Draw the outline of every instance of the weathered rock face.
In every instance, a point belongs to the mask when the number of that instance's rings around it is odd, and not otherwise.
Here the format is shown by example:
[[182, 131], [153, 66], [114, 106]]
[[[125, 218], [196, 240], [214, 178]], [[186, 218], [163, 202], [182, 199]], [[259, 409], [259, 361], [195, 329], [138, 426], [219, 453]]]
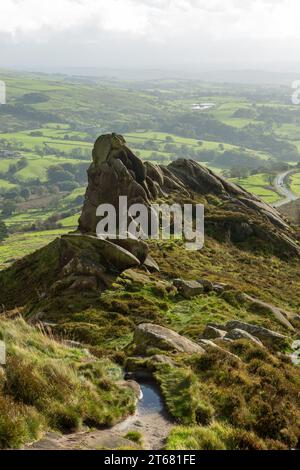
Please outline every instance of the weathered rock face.
[[202, 347], [190, 340], [167, 328], [158, 325], [147, 323], [145, 323], [138, 326], [135, 331], [133, 340], [136, 347], [136, 351], [140, 354], [146, 353], [148, 349], [159, 348], [157, 349], [168, 351], [176, 351], [188, 353], [199, 353], [201, 354], [205, 352]]
[[118, 210], [120, 196], [127, 196], [128, 200], [128, 205], [139, 203], [149, 206], [149, 201], [151, 197], [146, 181], [146, 170], [143, 164], [130, 150], [125, 144], [125, 141], [122, 136], [113, 135], [103, 135], [96, 140], [93, 151], [93, 162], [88, 171], [88, 186], [85, 197], [85, 201], [82, 213], [79, 222], [79, 230], [83, 233], [96, 233], [97, 220], [96, 213], [97, 207], [101, 204], [110, 203]]
[[[243, 247], [270, 249], [282, 257], [300, 256], [300, 251], [294, 232], [282, 218], [277, 211], [246, 191], [232, 184], [192, 160], [177, 160], [167, 167], [157, 166], [148, 162], [144, 163], [127, 147], [123, 137], [115, 134], [108, 134], [98, 138], [93, 149], [93, 161], [88, 171], [88, 186], [77, 233], [63, 237], [5, 270], [0, 272], [0, 303], [7, 308], [24, 305], [30, 300], [35, 301], [48, 294], [59, 296], [65, 290], [74, 292], [102, 290], [110, 286], [116, 275], [129, 268], [143, 265], [152, 272], [159, 269], [154, 260], [148, 257], [148, 244], [132, 236], [124, 240], [116, 239], [96, 238], [96, 229], [99, 219], [96, 214], [99, 204], [109, 203], [115, 207], [118, 216], [119, 196], [126, 196], [128, 206], [137, 203], [143, 203], [151, 212], [151, 202], [158, 200], [167, 202], [171, 199], [179, 202], [200, 200], [208, 203], [205, 217], [206, 231], [210, 236], [235, 243], [243, 243]], [[186, 298], [190, 298], [212, 288], [219, 293], [227, 288], [223, 286], [205, 284], [200, 281], [187, 282], [178, 287]], [[286, 325], [299, 321], [298, 317], [287, 315], [278, 309], [272, 312], [283, 319]], [[212, 198], [218, 202], [214, 205], [208, 201]], [[127, 214], [128, 222], [132, 222], [132, 218]]]
[[51, 289], [55, 291], [68, 288], [78, 291], [87, 290], [95, 290], [99, 287], [101, 289], [109, 287], [114, 279], [116, 273], [120, 273], [126, 269], [139, 266], [140, 262], [132, 253], [123, 248], [113, 244], [109, 241], [86, 235], [69, 234], [61, 237], [61, 251], [60, 255], [62, 266], [60, 277], [61, 278], [52, 285]]
[[[114, 134], [100, 136], [96, 141], [93, 151], [93, 162], [88, 171], [88, 183], [83, 210], [79, 222], [79, 232], [95, 234], [99, 219], [96, 215], [96, 209], [100, 204], [109, 203], [115, 206], [118, 216], [119, 196], [128, 196], [128, 206], [137, 203], [141, 203], [150, 209], [150, 203], [158, 198], [167, 198], [170, 193], [176, 193], [180, 196], [192, 198], [198, 195], [207, 196], [212, 195], [218, 197], [222, 204], [217, 208], [207, 211], [205, 221], [207, 230], [212, 236], [237, 243], [245, 243], [251, 240], [254, 247], [267, 246], [280, 256], [288, 256], [292, 254], [300, 256], [300, 248], [294, 237], [294, 232], [276, 210], [253, 195], [215, 174], [210, 170], [191, 160], [180, 159], [173, 162], [167, 167], [157, 166], [149, 162], [144, 163], [127, 147], [124, 137]], [[259, 243], [254, 242], [259, 239]]]

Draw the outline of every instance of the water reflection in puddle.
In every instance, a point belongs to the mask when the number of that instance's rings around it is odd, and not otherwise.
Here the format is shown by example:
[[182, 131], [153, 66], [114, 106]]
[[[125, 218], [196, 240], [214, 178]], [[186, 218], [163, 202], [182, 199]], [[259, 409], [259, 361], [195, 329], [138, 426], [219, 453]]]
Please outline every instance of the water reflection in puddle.
[[139, 415], [143, 415], [155, 413], [160, 413], [164, 411], [164, 406], [163, 401], [157, 386], [151, 383], [145, 383], [147, 382], [141, 383], [140, 381], [140, 385], [143, 395], [142, 399], [138, 403], [138, 411]]

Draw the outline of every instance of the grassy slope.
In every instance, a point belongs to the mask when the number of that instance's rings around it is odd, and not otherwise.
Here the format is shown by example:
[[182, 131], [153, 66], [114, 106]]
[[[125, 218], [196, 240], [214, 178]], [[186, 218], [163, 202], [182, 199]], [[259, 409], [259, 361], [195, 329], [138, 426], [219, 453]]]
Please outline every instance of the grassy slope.
[[231, 181], [241, 186], [250, 192], [256, 195], [266, 202], [271, 204], [277, 201], [281, 198], [275, 191], [276, 190], [271, 189], [271, 185], [268, 179], [268, 175], [264, 173], [260, 174], [252, 175], [245, 178], [231, 178]]
[[294, 173], [296, 174], [291, 175], [291, 187], [292, 191], [300, 197], [300, 172], [298, 173]]
[[86, 351], [79, 349], [69, 348], [42, 333], [43, 332], [31, 327], [20, 319], [14, 321], [1, 318], [0, 323], [0, 334], [7, 346], [7, 364], [4, 371], [0, 368], [0, 448], [14, 448], [18, 447], [26, 442], [36, 440], [45, 430], [52, 429], [62, 432], [79, 429], [83, 423], [95, 426], [110, 425], [134, 410], [134, 396], [129, 390], [117, 386], [115, 382], [122, 377], [120, 368], [106, 359], [100, 360], [87, 355]]

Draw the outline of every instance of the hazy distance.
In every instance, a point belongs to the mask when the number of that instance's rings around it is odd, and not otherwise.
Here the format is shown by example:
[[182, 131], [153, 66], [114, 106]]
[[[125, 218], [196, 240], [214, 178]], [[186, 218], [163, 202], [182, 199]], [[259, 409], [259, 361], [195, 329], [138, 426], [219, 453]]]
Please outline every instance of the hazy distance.
[[299, 26], [300, 4], [297, 0], [166, 0], [47, 0], [0, 0], [0, 68], [14, 68], [26, 70], [55, 71], [67, 73], [98, 75], [122, 75], [129, 78], [160, 78], [168, 76], [187, 78], [217, 79], [233, 81], [285, 81], [299, 78], [300, 72], [299, 54], [300, 46], [300, 30]]

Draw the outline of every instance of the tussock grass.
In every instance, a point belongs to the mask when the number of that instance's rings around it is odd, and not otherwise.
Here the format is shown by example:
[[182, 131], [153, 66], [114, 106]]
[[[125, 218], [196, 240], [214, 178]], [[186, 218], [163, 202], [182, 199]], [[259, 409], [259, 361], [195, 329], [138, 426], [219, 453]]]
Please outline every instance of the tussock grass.
[[15, 448], [26, 442], [34, 440], [43, 432], [49, 428], [63, 432], [74, 431], [84, 424], [97, 427], [110, 425], [134, 411], [134, 395], [130, 390], [118, 386], [116, 381], [122, 377], [120, 368], [107, 359], [97, 359], [81, 349], [69, 348], [30, 326], [23, 319], [9, 320], [0, 320], [0, 332], [7, 346], [7, 364], [0, 374], [0, 448]]
[[168, 437], [166, 445], [166, 450], [264, 450], [267, 448], [265, 443], [252, 432], [250, 432], [219, 423], [216, 422], [206, 427], [197, 426], [189, 427], [179, 426], [174, 428]]
[[[267, 448], [293, 448], [298, 445], [300, 430], [299, 394], [300, 390], [300, 369], [292, 365], [288, 357], [275, 355], [244, 340], [240, 340], [229, 345], [231, 352], [239, 356], [241, 361], [218, 350], [213, 349], [201, 356], [195, 354], [185, 359], [181, 357], [181, 367], [171, 367], [161, 366], [156, 374], [169, 410], [178, 422], [187, 426], [202, 425], [207, 427], [179, 428], [179, 434], [172, 435], [167, 448], [177, 449], [182, 447], [172, 447], [178, 438], [178, 445], [188, 445], [187, 449], [227, 448], [255, 448], [257, 442]], [[219, 428], [215, 429], [212, 423], [217, 422], [227, 429], [231, 429], [229, 434], [220, 435]]]

